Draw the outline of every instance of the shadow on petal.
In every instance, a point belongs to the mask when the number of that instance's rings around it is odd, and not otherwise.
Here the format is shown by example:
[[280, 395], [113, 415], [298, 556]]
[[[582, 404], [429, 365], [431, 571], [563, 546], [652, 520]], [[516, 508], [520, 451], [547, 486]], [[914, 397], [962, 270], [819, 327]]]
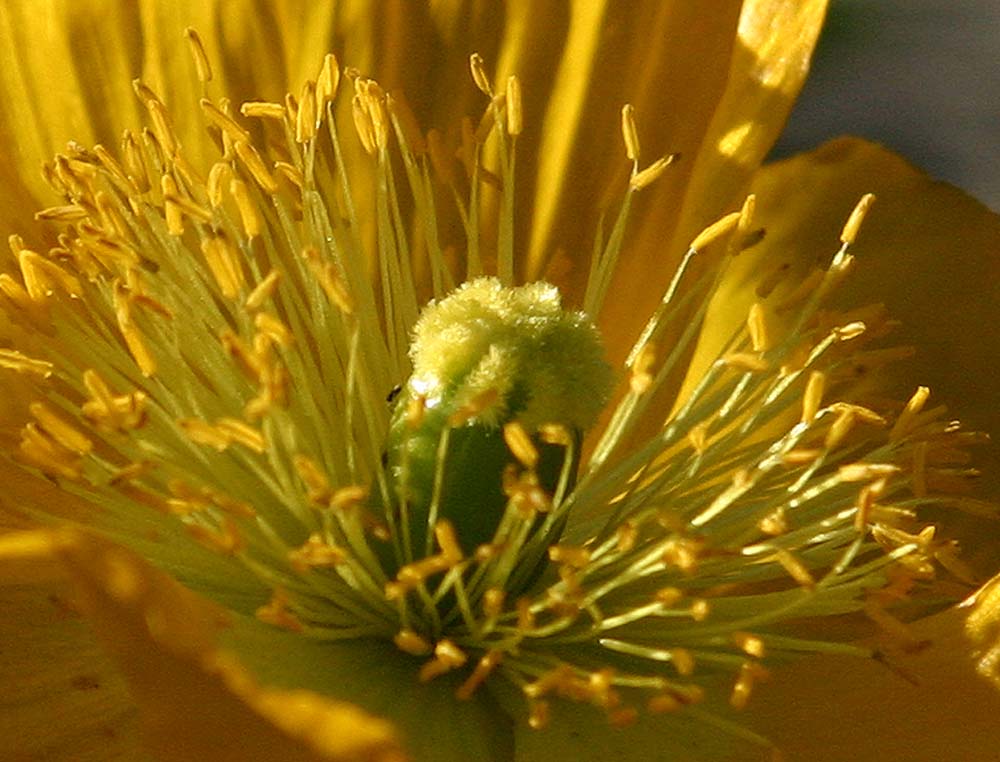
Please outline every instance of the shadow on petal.
[[98, 636], [123, 673], [138, 709], [145, 746], [167, 762], [270, 760], [369, 762], [397, 762], [405, 758], [397, 745], [392, 727], [352, 706], [302, 690], [286, 691], [260, 687], [233, 658], [215, 648], [215, 638], [229, 620], [222, 609], [193, 593], [126, 550], [84, 531], [66, 529], [7, 535], [0, 551], [0, 571], [7, 580], [30, 564], [36, 569], [60, 565], [74, 588], [75, 603], [90, 620]]
[[914, 634], [929, 645], [917, 654], [890, 657], [895, 671], [876, 661], [831, 657], [811, 658], [774, 670], [772, 683], [759, 691], [748, 707], [746, 720], [756, 729], [774, 740], [789, 762], [825, 762], [895, 760], [926, 762], [959, 758], [965, 762], [989, 762], [996, 759], [1000, 736], [996, 719], [1000, 710], [1000, 689], [994, 665], [988, 679], [983, 673], [982, 643], [974, 644], [973, 634], [992, 633], [986, 652], [996, 655], [998, 610], [995, 581], [981, 592], [978, 605], [956, 607], [913, 625]]

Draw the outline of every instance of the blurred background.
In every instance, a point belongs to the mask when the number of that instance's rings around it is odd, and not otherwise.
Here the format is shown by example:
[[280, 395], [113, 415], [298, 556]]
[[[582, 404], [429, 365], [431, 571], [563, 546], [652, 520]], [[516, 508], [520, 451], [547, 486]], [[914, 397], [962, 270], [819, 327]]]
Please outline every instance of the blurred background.
[[812, 148], [830, 138], [849, 132], [886, 145], [935, 177], [952, 182], [1000, 212], [1000, 0], [833, 0], [811, 73], [787, 127], [771, 158], [775, 159]]

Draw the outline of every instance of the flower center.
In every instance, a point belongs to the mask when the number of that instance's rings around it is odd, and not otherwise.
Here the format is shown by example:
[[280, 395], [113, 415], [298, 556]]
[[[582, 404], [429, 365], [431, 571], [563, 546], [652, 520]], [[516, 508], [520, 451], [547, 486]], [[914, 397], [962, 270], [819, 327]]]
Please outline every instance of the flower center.
[[[711, 255], [720, 267], [755, 240], [752, 199], [695, 238], [664, 298], [629, 353], [607, 422], [584, 447], [583, 435], [603, 409], [612, 381], [596, 331], [581, 312], [563, 311], [555, 288], [538, 283], [514, 288], [513, 151], [522, 128], [518, 80], [495, 93], [477, 57], [472, 72], [489, 101], [480, 131], [465, 137], [466, 177], [456, 177], [454, 153], [420, 134], [402, 101], [354, 72], [351, 103], [337, 116], [339, 68], [328, 56], [316, 80], [282, 103], [246, 102], [236, 114], [227, 99], [201, 101], [207, 133], [220, 152], [209, 168], [192, 167], [161, 100], [140, 82], [135, 90], [149, 112], [150, 129], [123, 135], [120, 153], [72, 146], [45, 169], [62, 202], [37, 216], [57, 229], [58, 244], [42, 255], [12, 237], [21, 276], [0, 274], [5, 310], [24, 330], [0, 362], [33, 382], [18, 458], [95, 505], [92, 521], [209, 595], [262, 583], [272, 597], [254, 612], [263, 621], [319, 639], [382, 638], [423, 659], [420, 680], [463, 669], [462, 700], [495, 675], [524, 693], [532, 726], [545, 724], [550, 696], [592, 703], [618, 725], [631, 722], [642, 705], [655, 712], [690, 706], [723, 674], [735, 674], [729, 702], [742, 707], [770, 655], [839, 651], [872, 657], [871, 649], [807, 638], [793, 624], [861, 610], [888, 629], [903, 630], [886, 607], [930, 576], [934, 558], [957, 570], [952, 547], [916, 522], [916, 509], [936, 500], [948, 458], [969, 441], [918, 393], [906, 404], [865, 407], [855, 368], [888, 362], [901, 351], [869, 344], [888, 323], [876, 308], [844, 315], [823, 309], [824, 298], [851, 269], [850, 246], [870, 199], [858, 206], [829, 265], [802, 284], [772, 284], [668, 414], [663, 399], [696, 349], [717, 271], [687, 272], [690, 260]], [[632, 197], [668, 168], [669, 157], [641, 168], [631, 108], [623, 110], [623, 127], [633, 171], [610, 237], [598, 240], [583, 306], [596, 316], [604, 303]], [[434, 212], [437, 181], [458, 197], [463, 268], [453, 265], [454, 235]], [[360, 141], [341, 139], [342, 119], [349, 118]], [[385, 393], [408, 377], [399, 397], [387, 407]], [[500, 190], [488, 199], [479, 193], [486, 183]]]

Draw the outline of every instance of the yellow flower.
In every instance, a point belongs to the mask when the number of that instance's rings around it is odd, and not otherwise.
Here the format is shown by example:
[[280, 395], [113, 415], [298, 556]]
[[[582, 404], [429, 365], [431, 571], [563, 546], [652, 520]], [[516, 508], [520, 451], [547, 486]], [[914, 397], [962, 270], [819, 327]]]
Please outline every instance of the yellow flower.
[[[989, 373], [1000, 224], [980, 207], [877, 148], [848, 138], [770, 168], [759, 168], [804, 78], [826, 3], [778, 0], [717, 3], [513, 3], [125, 3], [48, 1], [0, 7], [4, 217], [13, 256], [3, 264], [4, 497], [0, 543], [0, 593], [4, 739], [18, 759], [141, 759], [140, 744], [165, 759], [603, 759], [763, 759], [775, 745], [800, 759], [991, 759], [996, 747], [996, 590], [908, 626], [901, 623], [958, 598], [973, 575], [996, 568], [987, 530], [957, 526], [971, 563], [926, 522], [988, 507], [964, 494], [971, 436], [928, 402], [927, 383], [976, 428], [1000, 424]], [[598, 330], [616, 373], [611, 405], [583, 438], [609, 391]], [[862, 645], [861, 611], [891, 637]]]

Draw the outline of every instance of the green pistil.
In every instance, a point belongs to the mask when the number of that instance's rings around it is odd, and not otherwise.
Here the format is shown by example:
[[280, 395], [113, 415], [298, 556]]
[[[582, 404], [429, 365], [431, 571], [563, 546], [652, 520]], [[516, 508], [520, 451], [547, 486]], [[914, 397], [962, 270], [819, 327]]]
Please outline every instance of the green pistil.
[[545, 425], [560, 425], [576, 441], [593, 422], [607, 397], [611, 380], [596, 330], [583, 314], [562, 310], [557, 289], [541, 283], [515, 288], [503, 287], [497, 279], [479, 279], [426, 308], [416, 326], [411, 354], [415, 370], [395, 403], [387, 450], [387, 467], [396, 491], [386, 517], [396, 529], [396, 563], [406, 563], [431, 553], [430, 539], [436, 522], [445, 519], [454, 526], [466, 554], [493, 538], [509, 500], [503, 475], [522, 466], [505, 439], [503, 426], [515, 420], [522, 425], [539, 457], [531, 466], [541, 488], [550, 495], [556, 492], [570, 456], [569, 477], [574, 480], [579, 449], [543, 442], [538, 430]]

